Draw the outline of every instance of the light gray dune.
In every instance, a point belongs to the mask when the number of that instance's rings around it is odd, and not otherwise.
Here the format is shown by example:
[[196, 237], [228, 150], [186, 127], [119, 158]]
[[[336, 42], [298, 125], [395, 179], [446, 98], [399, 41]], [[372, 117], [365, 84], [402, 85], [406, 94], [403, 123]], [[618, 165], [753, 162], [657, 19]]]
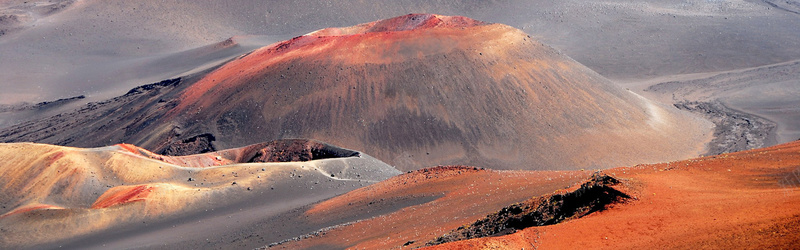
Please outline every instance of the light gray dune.
[[[246, 147], [183, 157], [166, 157], [148, 152], [132, 145], [120, 145], [98, 148], [74, 148], [32, 143], [0, 144], [0, 157], [5, 160], [0, 164], [0, 229], [0, 249], [33, 248], [38, 249], [63, 247], [84, 249], [92, 246], [106, 248], [152, 247], [171, 242], [211, 237], [220, 232], [250, 226], [259, 218], [267, 218], [353, 190], [401, 174], [398, 170], [366, 154], [329, 145], [312, 149], [314, 157], [307, 161], [269, 162], [238, 157], [251, 155], [276, 145], [264, 143]], [[277, 148], [281, 154], [301, 154], [294, 148]], [[117, 245], [102, 245], [113, 241]]]

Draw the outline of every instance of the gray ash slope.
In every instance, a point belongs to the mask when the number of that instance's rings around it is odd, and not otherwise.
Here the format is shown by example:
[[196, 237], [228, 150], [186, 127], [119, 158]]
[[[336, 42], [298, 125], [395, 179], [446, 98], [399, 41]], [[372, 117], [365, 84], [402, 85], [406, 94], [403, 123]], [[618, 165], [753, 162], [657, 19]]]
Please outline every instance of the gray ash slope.
[[698, 76], [688, 76], [681, 79], [663, 82], [650, 86], [644, 90], [646, 94], [658, 96], [665, 101], [672, 102], [678, 108], [694, 112], [707, 118], [716, 124], [715, 140], [710, 143], [709, 155], [770, 146], [795, 140], [800, 137], [800, 85], [800, 60], [783, 63], [730, 71], [702, 74]]
[[[1, 142], [35, 142], [78, 147], [89, 147], [115, 144], [124, 141], [120, 138], [105, 138], [104, 135], [113, 134], [113, 126], [121, 123], [119, 119], [126, 117], [132, 117], [133, 121], [130, 125], [120, 128], [122, 135], [130, 134], [143, 124], [147, 124], [152, 118], [145, 112], [151, 108], [158, 109], [172, 104], [165, 101], [170, 92], [186, 86], [181, 84], [182, 78], [178, 78], [141, 86], [133, 89], [124, 95], [103, 101], [90, 103], [73, 111], [59, 114], [46, 118], [25, 122], [0, 131]], [[197, 153], [203, 150], [191, 150]]]

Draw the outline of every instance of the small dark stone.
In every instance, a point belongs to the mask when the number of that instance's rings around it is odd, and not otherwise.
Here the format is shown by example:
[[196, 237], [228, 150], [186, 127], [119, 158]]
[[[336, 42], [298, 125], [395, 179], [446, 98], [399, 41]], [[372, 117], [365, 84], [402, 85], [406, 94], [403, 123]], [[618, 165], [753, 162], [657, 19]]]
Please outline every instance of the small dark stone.
[[237, 184], [234, 180], [234, 182], [232, 182], [232, 185], [236, 185]]
[[192, 182], [190, 181], [194, 181], [194, 179], [190, 177], [190, 179], [189, 177], [187, 181]]

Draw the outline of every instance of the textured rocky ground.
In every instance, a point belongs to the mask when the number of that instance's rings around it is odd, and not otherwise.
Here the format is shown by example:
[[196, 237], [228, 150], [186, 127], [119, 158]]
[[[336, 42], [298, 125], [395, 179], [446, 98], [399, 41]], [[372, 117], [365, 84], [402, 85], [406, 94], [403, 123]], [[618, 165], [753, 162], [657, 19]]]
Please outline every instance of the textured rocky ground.
[[674, 104], [678, 109], [690, 111], [705, 117], [715, 124], [714, 139], [708, 145], [706, 155], [714, 155], [764, 147], [774, 145], [775, 143], [774, 135], [776, 124], [769, 120], [753, 115], [731, 109], [718, 101], [712, 102], [693, 102], [685, 101]]
[[800, 82], [800, 62], [794, 61], [772, 65], [722, 72], [666, 77], [632, 85], [634, 89], [643, 88], [642, 94], [649, 98], [673, 104], [680, 109], [691, 111], [705, 117], [716, 124], [715, 138], [709, 145], [709, 154], [716, 154], [770, 146], [795, 140], [800, 138]]

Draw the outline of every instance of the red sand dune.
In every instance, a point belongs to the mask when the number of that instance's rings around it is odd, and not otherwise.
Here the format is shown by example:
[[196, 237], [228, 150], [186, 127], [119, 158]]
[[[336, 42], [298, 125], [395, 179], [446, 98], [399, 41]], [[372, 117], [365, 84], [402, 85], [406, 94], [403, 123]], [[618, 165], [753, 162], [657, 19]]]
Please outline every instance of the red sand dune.
[[139, 185], [135, 186], [121, 186], [110, 189], [101, 195], [91, 206], [92, 209], [105, 208], [117, 205], [119, 205], [131, 202], [142, 201], [146, 199], [150, 193], [156, 191], [155, 188], [147, 185]]
[[[628, 248], [795, 248], [800, 245], [800, 177], [800, 141], [768, 148], [675, 162], [609, 169], [602, 172], [623, 182], [615, 188], [634, 198], [580, 218], [574, 218], [552, 225], [528, 228], [505, 236], [480, 238], [437, 245], [434, 249], [553, 249], [597, 248], [611, 249]], [[575, 188], [556, 191], [561, 183], [571, 183], [587, 177], [587, 172], [520, 172], [431, 169], [433, 173], [463, 172], [441, 176], [420, 171], [396, 177], [375, 185], [350, 192], [319, 204], [306, 212], [310, 220], [338, 214], [356, 213], [370, 208], [365, 204], [377, 204], [390, 207], [395, 206], [394, 211], [331, 229], [297, 241], [289, 241], [277, 246], [290, 249], [327, 246], [374, 249], [418, 247], [460, 226], [465, 226], [518, 200], [553, 193], [566, 193]], [[418, 203], [404, 204], [401, 198], [418, 196], [426, 193], [438, 197]], [[572, 176], [552, 183], [545, 179], [554, 176]]]

